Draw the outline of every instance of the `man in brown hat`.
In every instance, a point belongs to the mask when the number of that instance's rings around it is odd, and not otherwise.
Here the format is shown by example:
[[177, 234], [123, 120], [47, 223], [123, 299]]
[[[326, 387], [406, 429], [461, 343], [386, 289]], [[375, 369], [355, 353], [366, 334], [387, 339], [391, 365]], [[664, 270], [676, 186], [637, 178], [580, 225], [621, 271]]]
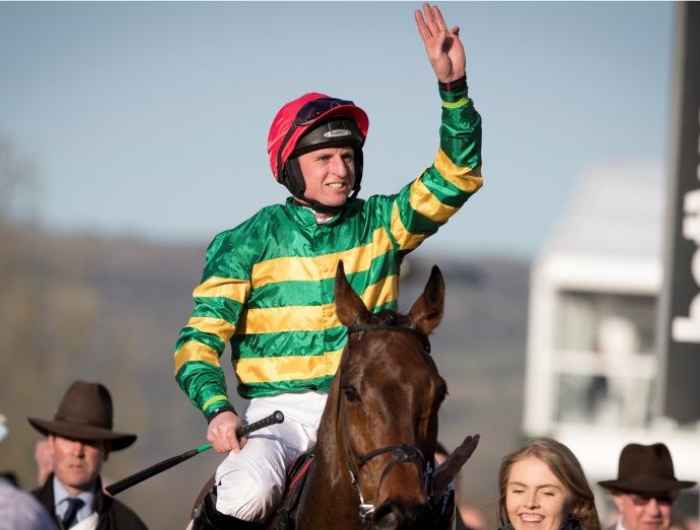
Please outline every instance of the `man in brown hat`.
[[146, 530], [146, 526], [136, 514], [125, 505], [103, 492], [100, 476], [101, 467], [111, 451], [123, 450], [136, 440], [136, 435], [113, 431], [113, 413], [112, 400], [108, 389], [101, 384], [75, 381], [63, 396], [53, 420], [29, 418], [30, 424], [42, 434], [47, 435], [53, 461], [53, 472], [42, 487], [32, 492], [53, 516], [60, 529], [76, 528], [102, 530]]
[[671, 508], [680, 490], [694, 486], [696, 482], [676, 480], [673, 463], [670, 452], [665, 444], [661, 443], [646, 445], [632, 443], [625, 446], [620, 454], [617, 479], [598, 482], [601, 486], [609, 490], [620, 515], [615, 530], [668, 530], [671, 525]]

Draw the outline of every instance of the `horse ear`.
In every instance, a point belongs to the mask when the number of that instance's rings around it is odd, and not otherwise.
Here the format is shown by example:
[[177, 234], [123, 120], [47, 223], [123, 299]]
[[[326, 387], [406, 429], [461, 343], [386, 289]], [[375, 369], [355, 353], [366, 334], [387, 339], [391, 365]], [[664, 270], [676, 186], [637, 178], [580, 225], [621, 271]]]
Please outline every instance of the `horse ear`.
[[341, 323], [347, 326], [369, 320], [369, 312], [361, 298], [356, 294], [350, 285], [345, 275], [342, 259], [338, 264], [336, 272], [335, 285], [335, 293], [336, 313]]
[[432, 268], [430, 277], [426, 286], [422, 294], [416, 301], [409, 312], [409, 316], [415, 327], [426, 335], [428, 335], [438, 326], [442, 319], [444, 312], [444, 302], [445, 286], [443, 277], [439, 268], [435, 264]]

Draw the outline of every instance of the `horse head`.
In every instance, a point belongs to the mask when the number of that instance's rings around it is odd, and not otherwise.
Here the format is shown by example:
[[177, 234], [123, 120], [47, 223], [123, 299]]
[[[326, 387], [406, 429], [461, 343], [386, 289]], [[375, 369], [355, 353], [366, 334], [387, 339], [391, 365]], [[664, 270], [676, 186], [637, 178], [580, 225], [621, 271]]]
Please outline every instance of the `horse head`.
[[359, 515], [365, 525], [380, 529], [426, 528], [430, 517], [429, 498], [434, 453], [438, 430], [438, 410], [447, 393], [447, 386], [430, 355], [428, 337], [443, 317], [445, 285], [440, 270], [435, 265], [425, 288], [406, 316], [389, 310], [373, 314], [349, 284], [341, 261], [337, 269], [335, 282], [336, 312], [340, 321], [348, 328], [348, 340], [330, 399], [336, 401], [336, 438], [360, 504]]

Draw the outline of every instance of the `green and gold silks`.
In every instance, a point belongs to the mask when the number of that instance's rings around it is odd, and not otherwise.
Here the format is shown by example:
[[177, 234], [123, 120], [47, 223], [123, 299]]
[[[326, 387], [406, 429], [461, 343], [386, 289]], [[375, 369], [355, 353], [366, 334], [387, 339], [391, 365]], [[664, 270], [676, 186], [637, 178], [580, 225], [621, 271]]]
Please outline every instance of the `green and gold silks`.
[[481, 185], [481, 119], [463, 88], [451, 92], [440, 90], [443, 103], [439, 150], [433, 164], [397, 194], [349, 201], [341, 213], [328, 223], [318, 224], [312, 211], [290, 199], [284, 204], [266, 207], [237, 227], [217, 235], [209, 246], [201, 282], [193, 292], [194, 306], [190, 320], [180, 333], [174, 352], [176, 380], [195, 405], [205, 413], [228, 403], [220, 357], [229, 341], [240, 395], [247, 398], [310, 390], [327, 391], [337, 368], [346, 340], [346, 331], [337, 318], [334, 305], [334, 277], [338, 261], [342, 260], [350, 283], [370, 310], [397, 309], [398, 277], [401, 257], [437, 231]]

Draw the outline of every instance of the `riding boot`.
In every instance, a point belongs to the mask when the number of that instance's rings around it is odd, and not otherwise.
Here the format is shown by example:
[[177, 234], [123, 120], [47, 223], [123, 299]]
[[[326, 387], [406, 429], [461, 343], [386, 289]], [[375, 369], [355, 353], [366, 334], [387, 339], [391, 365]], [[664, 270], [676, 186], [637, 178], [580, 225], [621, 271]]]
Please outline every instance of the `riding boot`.
[[204, 498], [201, 504], [193, 510], [192, 518], [192, 530], [259, 530], [264, 527], [262, 523], [245, 521], [219, 512], [216, 508], [216, 489], [212, 489]]

